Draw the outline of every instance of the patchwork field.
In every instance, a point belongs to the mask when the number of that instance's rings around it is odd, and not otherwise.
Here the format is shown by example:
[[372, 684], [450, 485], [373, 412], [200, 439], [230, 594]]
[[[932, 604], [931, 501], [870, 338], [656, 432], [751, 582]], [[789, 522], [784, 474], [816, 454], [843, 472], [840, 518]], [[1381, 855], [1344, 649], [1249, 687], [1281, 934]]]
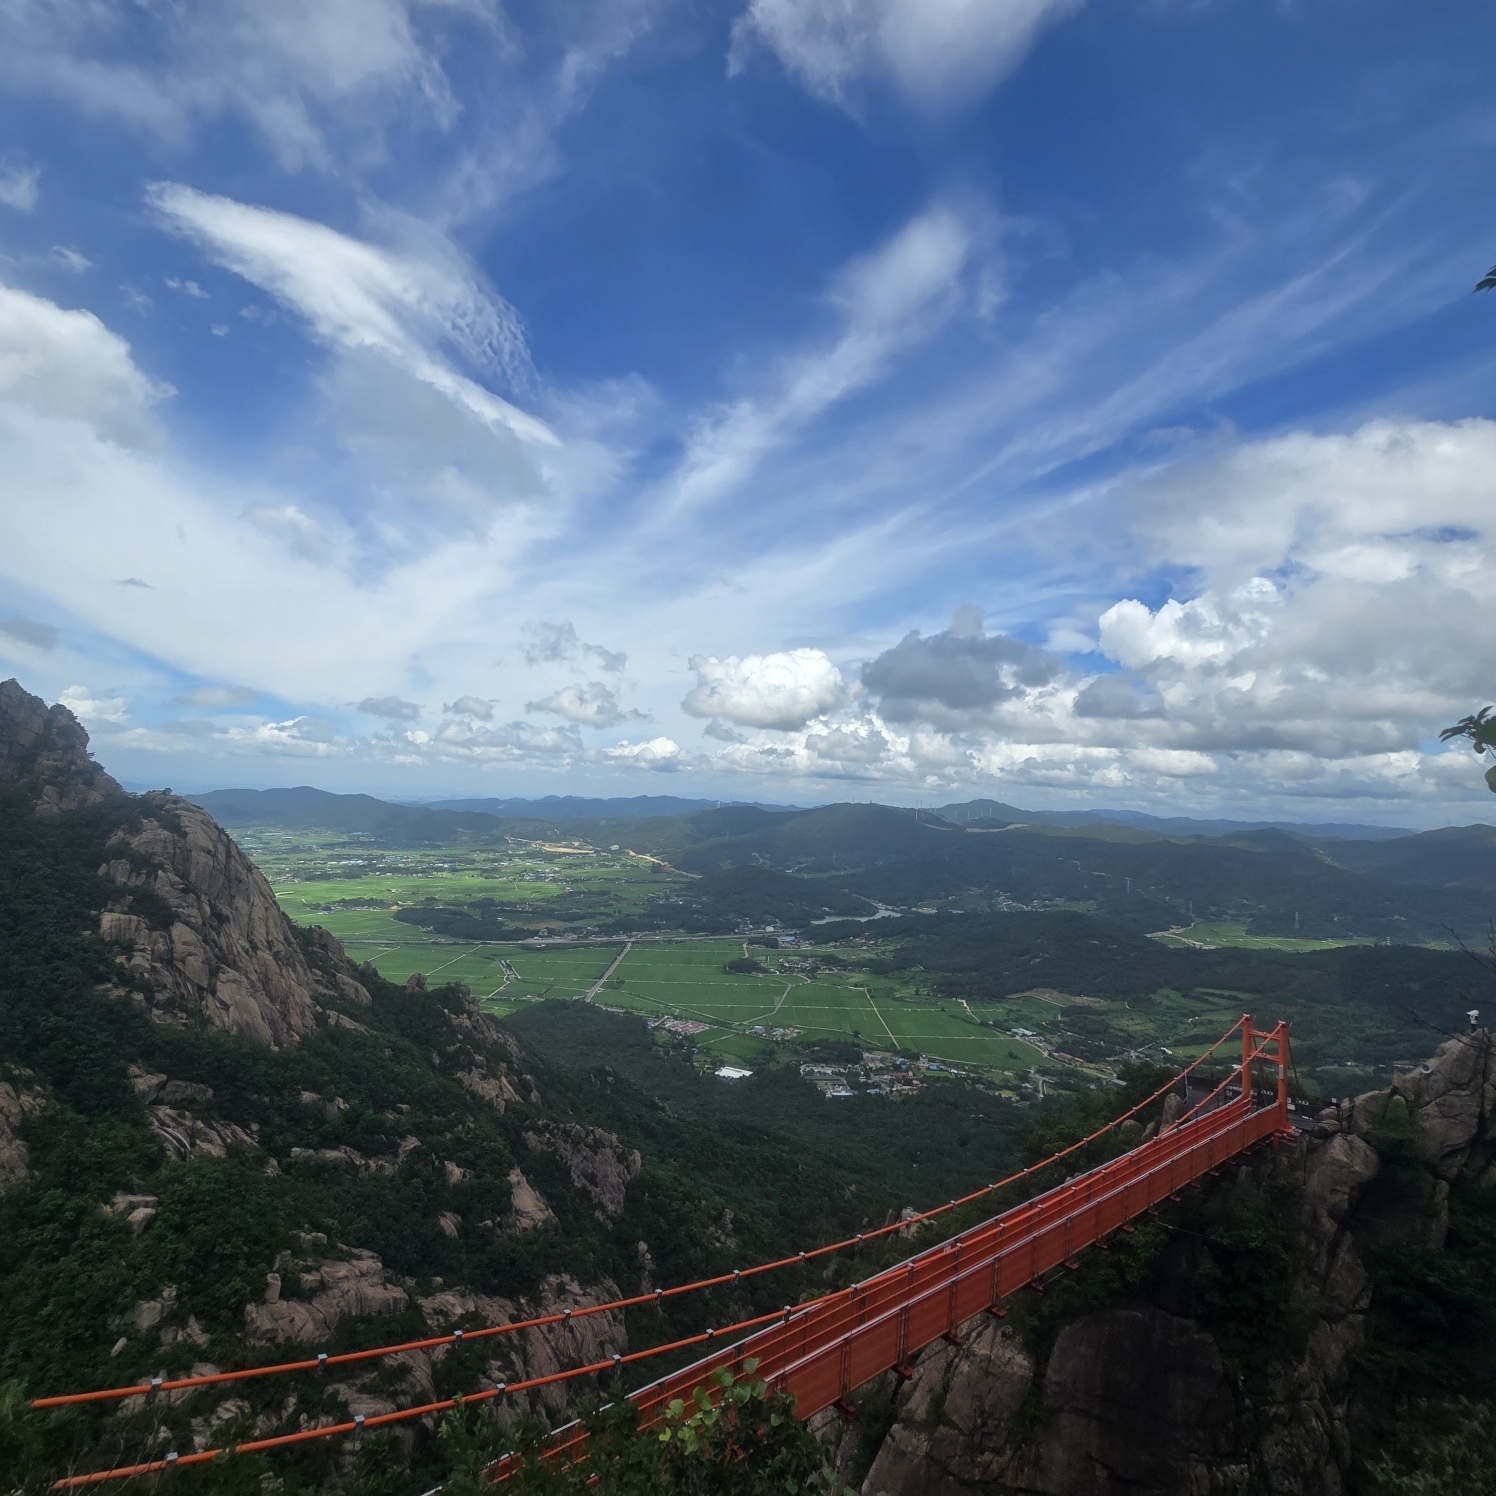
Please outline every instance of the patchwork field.
[[540, 929], [572, 923], [616, 920], [639, 914], [650, 900], [682, 880], [651, 861], [604, 849], [551, 847], [528, 843], [407, 849], [382, 848], [354, 834], [253, 828], [236, 831], [236, 837], [270, 882], [283, 908], [294, 920], [318, 922], [342, 939], [407, 944], [424, 934], [418, 927], [392, 918], [397, 909], [434, 905], [465, 907], [484, 902], [507, 924]]
[[[661, 934], [632, 940], [558, 937], [640, 913], [652, 897], [684, 880], [643, 859], [602, 849], [567, 850], [528, 843], [430, 848], [385, 848], [355, 835], [258, 828], [239, 835], [293, 920], [323, 925], [343, 941], [352, 959], [369, 962], [395, 982], [420, 971], [434, 982], [464, 982], [491, 1013], [502, 1016], [535, 1001], [583, 998], [601, 982], [593, 1000], [616, 1010], [704, 1025], [689, 1042], [747, 1067], [803, 1061], [828, 1041], [902, 1053], [985, 1075], [1015, 1090], [1034, 1075], [1104, 1078], [1129, 1056], [1165, 1063], [1195, 1056], [1252, 1003], [1247, 995], [1196, 989], [1187, 998], [1166, 988], [1135, 1004], [1037, 988], [996, 1002], [942, 998], [919, 968], [882, 975], [839, 968], [836, 951], [802, 947], [774, 950], [741, 939]], [[436, 907], [486, 912], [502, 928], [539, 930], [543, 941], [457, 938], [394, 916]], [[1324, 949], [1330, 942], [1247, 936], [1241, 924], [1199, 923], [1165, 941], [1290, 951]], [[751, 954], [769, 970], [734, 974], [725, 965]], [[858, 964], [881, 953], [863, 949]]]

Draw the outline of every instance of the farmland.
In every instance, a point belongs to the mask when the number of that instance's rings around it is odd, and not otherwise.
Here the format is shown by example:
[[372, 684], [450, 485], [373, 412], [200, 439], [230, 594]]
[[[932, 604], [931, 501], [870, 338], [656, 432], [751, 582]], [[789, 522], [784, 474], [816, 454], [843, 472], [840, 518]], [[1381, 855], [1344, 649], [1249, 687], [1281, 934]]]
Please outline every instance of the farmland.
[[[1476, 964], [1433, 950], [1371, 948], [1371, 941], [1250, 933], [1244, 920], [1201, 920], [1147, 937], [1076, 911], [1007, 909], [1001, 916], [909, 915], [866, 923], [840, 919], [831, 944], [815, 945], [817, 910], [838, 898], [819, 881], [748, 869], [690, 877], [652, 856], [573, 841], [540, 842], [511, 836], [424, 847], [384, 845], [365, 833], [256, 826], [237, 833], [294, 921], [327, 927], [353, 956], [398, 982], [422, 972], [432, 984], [463, 983], [495, 1017], [551, 1001], [581, 999], [654, 1022], [656, 1042], [695, 1053], [698, 1065], [782, 1066], [845, 1063], [870, 1050], [966, 1071], [1012, 1096], [1102, 1080], [1136, 1059], [1168, 1064], [1194, 1057], [1245, 1011], [1292, 1020], [1303, 1078], [1337, 1094], [1356, 1072], [1368, 1080], [1416, 1050], [1433, 993], [1441, 1021], [1478, 1001]], [[801, 906], [800, 941], [781, 948], [767, 926]]]

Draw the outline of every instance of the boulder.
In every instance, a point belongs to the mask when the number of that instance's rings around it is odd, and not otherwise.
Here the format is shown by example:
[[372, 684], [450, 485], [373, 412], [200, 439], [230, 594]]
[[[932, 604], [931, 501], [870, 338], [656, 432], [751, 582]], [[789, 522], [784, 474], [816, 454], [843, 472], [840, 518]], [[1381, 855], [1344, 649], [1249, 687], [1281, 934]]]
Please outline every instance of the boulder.
[[246, 1335], [256, 1343], [295, 1341], [311, 1345], [329, 1341], [342, 1321], [353, 1317], [394, 1313], [404, 1309], [409, 1301], [405, 1290], [387, 1281], [381, 1259], [370, 1251], [354, 1251], [345, 1259], [327, 1259], [300, 1274], [300, 1290], [305, 1297], [289, 1300], [281, 1297], [282, 1286], [277, 1275], [274, 1300], [245, 1305]]

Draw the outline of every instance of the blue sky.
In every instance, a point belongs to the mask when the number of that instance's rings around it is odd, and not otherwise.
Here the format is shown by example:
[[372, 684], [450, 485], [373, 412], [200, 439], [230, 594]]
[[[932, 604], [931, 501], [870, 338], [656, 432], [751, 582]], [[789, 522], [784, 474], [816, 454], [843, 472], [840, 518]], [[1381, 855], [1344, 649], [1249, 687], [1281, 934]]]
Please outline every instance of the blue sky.
[[1438, 748], [1437, 729], [1489, 699], [1496, 498], [1496, 299], [1470, 290], [1496, 256], [1496, 105], [1489, 91], [1496, 13], [1472, 2], [1414, 9], [1386, 0], [656, 0], [502, 6], [491, 0], [219, 0], [162, 7], [23, 0], [0, 13], [0, 670], [79, 711], [103, 760], [131, 781], [188, 785], [309, 783], [390, 793], [688, 792], [768, 800], [1006, 798], [1021, 803], [1430, 823], [1489, 814], [1473, 756]]

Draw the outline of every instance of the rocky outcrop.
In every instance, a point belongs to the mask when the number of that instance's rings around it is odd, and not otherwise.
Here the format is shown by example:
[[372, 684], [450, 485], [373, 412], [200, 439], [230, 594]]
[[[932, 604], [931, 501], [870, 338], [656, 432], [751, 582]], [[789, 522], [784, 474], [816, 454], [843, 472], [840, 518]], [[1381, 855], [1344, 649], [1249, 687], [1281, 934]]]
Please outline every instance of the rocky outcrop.
[[22, 1182], [28, 1171], [28, 1150], [18, 1134], [24, 1119], [41, 1108], [44, 1103], [42, 1093], [30, 1087], [0, 1081], [0, 1194]]
[[545, 1124], [524, 1134], [526, 1143], [533, 1149], [552, 1153], [566, 1165], [572, 1181], [594, 1204], [600, 1219], [614, 1219], [623, 1212], [627, 1187], [640, 1171], [641, 1159], [637, 1150], [625, 1150], [617, 1136], [602, 1129], [572, 1124]]
[[[622, 1313], [611, 1311], [524, 1330], [488, 1341], [492, 1353], [485, 1371], [485, 1381], [511, 1383], [549, 1376], [571, 1367], [599, 1362], [628, 1348]], [[618, 1287], [606, 1279], [589, 1289], [567, 1276], [555, 1273], [544, 1278], [537, 1297], [515, 1301], [454, 1289], [418, 1300], [429, 1325], [438, 1333], [456, 1326], [494, 1325], [555, 1315], [617, 1299]], [[568, 1416], [581, 1386], [563, 1382], [507, 1399], [502, 1415], [507, 1422], [524, 1409], [556, 1423]]]
[[511, 1190], [511, 1206], [504, 1223], [506, 1231], [521, 1232], [553, 1223], [556, 1219], [548, 1204], [527, 1180], [519, 1168], [515, 1167], [509, 1172], [508, 1180]]
[[1414, 1127], [1419, 1149], [1432, 1171], [1448, 1182], [1467, 1167], [1486, 1168], [1496, 1153], [1496, 1068], [1492, 1035], [1483, 1029], [1451, 1039], [1439, 1047], [1431, 1059], [1407, 1073], [1396, 1075], [1390, 1087], [1370, 1092], [1328, 1108], [1318, 1116], [1314, 1133], [1321, 1138], [1349, 1136], [1363, 1139], [1387, 1121], [1390, 1107], [1404, 1106]]
[[[142, 797], [143, 818], [110, 842], [111, 858], [99, 871], [122, 891], [116, 906], [101, 915], [101, 936], [129, 950], [127, 964], [156, 988], [204, 1014], [216, 1027], [272, 1047], [286, 1046], [315, 1031], [324, 1002], [367, 1005], [370, 999], [331, 936], [319, 931], [322, 971], [310, 964], [268, 884], [231, 839], [201, 807], [163, 792]], [[151, 913], [131, 912], [133, 891], [146, 890]]]
[[[1301, 1230], [1291, 1298], [1308, 1326], [1294, 1349], [1284, 1344], [1269, 1376], [1247, 1385], [1230, 1369], [1195, 1307], [1194, 1274], [1204, 1248], [1183, 1236], [1172, 1239], [1140, 1300], [1079, 1317], [1061, 1329], [1041, 1367], [1009, 1327], [987, 1316], [962, 1327], [960, 1348], [938, 1341], [916, 1361], [913, 1377], [896, 1392], [893, 1425], [875, 1450], [857, 1451], [854, 1436], [842, 1441], [842, 1472], [867, 1470], [863, 1496], [953, 1496], [1014, 1490], [1037, 1496], [1342, 1496], [1351, 1465], [1356, 1367], [1375, 1286], [1365, 1258], [1368, 1243], [1394, 1238], [1437, 1249], [1447, 1237], [1449, 1184], [1460, 1174], [1496, 1184], [1496, 1088], [1491, 1035], [1478, 1032], [1449, 1041], [1427, 1062], [1385, 1087], [1325, 1109], [1310, 1134], [1261, 1165], [1240, 1168], [1234, 1188], [1252, 1190], [1288, 1180], [1297, 1185]], [[1427, 1168], [1399, 1173], [1392, 1193], [1384, 1187], [1382, 1153], [1389, 1137], [1409, 1140]]]
[[71, 711], [61, 705], [48, 706], [43, 700], [26, 692], [14, 678], [0, 682], [0, 787], [13, 788], [30, 800], [36, 814], [53, 814], [94, 804], [109, 796], [124, 794], [121, 786], [88, 756], [88, 735]]
[[253, 1148], [257, 1146], [254, 1137], [236, 1124], [219, 1120], [203, 1120], [186, 1111], [160, 1105], [147, 1107], [147, 1114], [151, 1127], [172, 1156], [184, 1160], [193, 1157], [223, 1158], [233, 1148]]
[[299, 1298], [282, 1298], [282, 1273], [271, 1273], [263, 1301], [245, 1307], [246, 1333], [251, 1341], [264, 1344], [285, 1341], [326, 1344], [343, 1321], [354, 1317], [397, 1313], [410, 1302], [405, 1289], [388, 1281], [380, 1258], [371, 1251], [355, 1250], [345, 1259], [326, 1259], [298, 1273]]
[[1028, 1395], [1035, 1375], [1035, 1361], [1008, 1327], [989, 1317], [977, 1322], [959, 1349], [940, 1340], [920, 1359], [915, 1375], [900, 1399], [899, 1417], [878, 1452], [863, 1488], [893, 1496], [914, 1496], [915, 1492], [954, 1496], [982, 1483], [1012, 1482], [1020, 1473], [1005, 1440], [1006, 1431]]

